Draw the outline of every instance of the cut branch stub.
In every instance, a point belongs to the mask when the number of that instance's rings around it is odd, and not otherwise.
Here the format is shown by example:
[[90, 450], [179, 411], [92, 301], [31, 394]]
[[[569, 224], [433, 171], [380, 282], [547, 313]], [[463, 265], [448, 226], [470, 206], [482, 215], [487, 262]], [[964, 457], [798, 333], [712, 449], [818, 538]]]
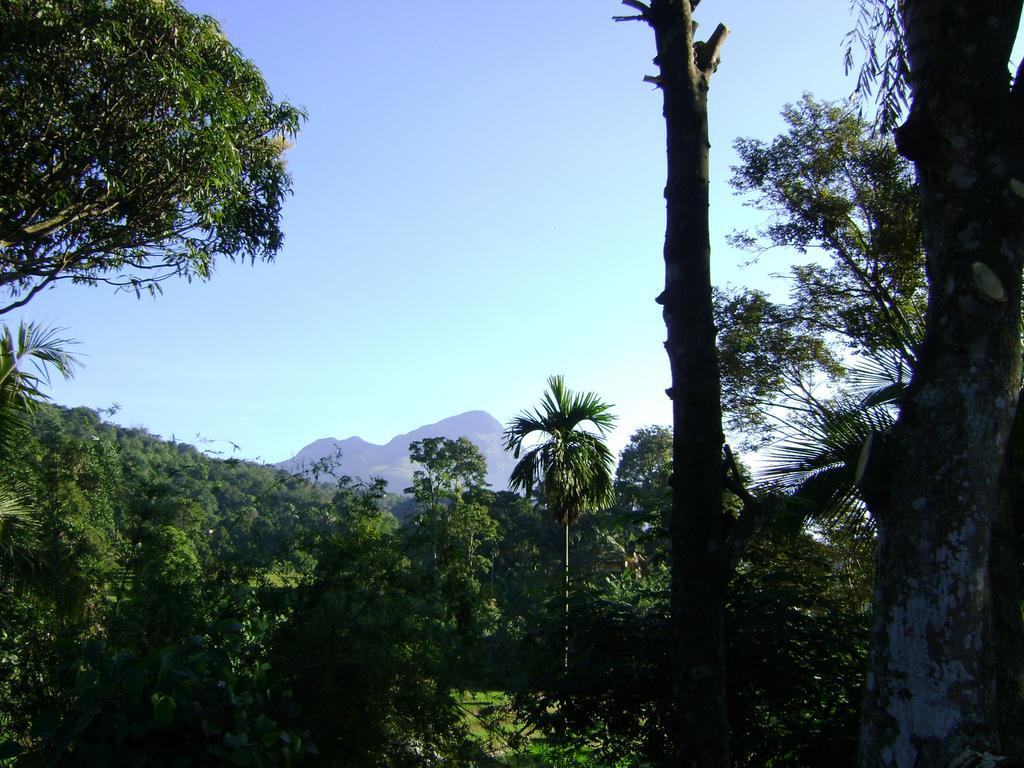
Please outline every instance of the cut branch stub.
[[993, 302], [1002, 303], [1007, 300], [1007, 293], [1001, 280], [995, 272], [986, 264], [977, 261], [972, 264], [972, 276], [977, 293], [983, 298]]
[[694, 48], [697, 67], [707, 78], [716, 70], [720, 60], [721, 52], [725, 39], [729, 33], [728, 27], [720, 22], [706, 43], [695, 43]]
[[855, 470], [854, 479], [854, 484], [859, 487], [861, 486], [870, 458], [871, 451], [875, 436], [875, 432], [870, 432], [864, 443], [859, 455]]

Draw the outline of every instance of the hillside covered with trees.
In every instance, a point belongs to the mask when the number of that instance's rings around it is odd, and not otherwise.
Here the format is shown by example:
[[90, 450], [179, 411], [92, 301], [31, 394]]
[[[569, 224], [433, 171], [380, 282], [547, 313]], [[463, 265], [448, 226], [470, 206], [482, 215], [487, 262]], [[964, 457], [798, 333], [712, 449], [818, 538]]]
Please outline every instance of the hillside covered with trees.
[[[416, 514], [400, 525], [379, 487], [343, 479], [320, 485], [264, 466], [210, 457], [189, 446], [113, 426], [92, 410], [44, 407], [9, 461], [9, 487], [36, 511], [4, 516], [2, 665], [4, 750], [21, 764], [288, 764], [307, 760], [339, 765], [476, 764], [557, 764], [578, 752], [599, 761], [657, 761], [667, 747], [667, 582], [662, 481], [669, 468], [667, 431], [658, 427], [638, 433], [623, 456], [616, 482], [621, 502], [574, 523], [568, 668], [562, 669], [561, 523], [518, 495], [482, 486], [482, 460], [471, 443], [440, 438], [411, 446], [422, 462], [412, 492]], [[866, 573], [832, 566], [850, 553], [798, 533], [759, 550], [736, 580], [731, 656], [737, 665], [737, 706], [752, 714], [738, 747], [749, 766], [769, 755], [842, 760], [854, 735], [865, 641]]]

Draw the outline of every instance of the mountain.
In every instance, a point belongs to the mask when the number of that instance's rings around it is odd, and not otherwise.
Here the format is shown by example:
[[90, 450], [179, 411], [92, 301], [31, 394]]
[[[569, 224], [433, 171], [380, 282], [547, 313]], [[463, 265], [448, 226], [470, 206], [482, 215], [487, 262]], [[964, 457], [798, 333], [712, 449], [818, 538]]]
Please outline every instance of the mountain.
[[367, 481], [377, 476], [387, 481], [389, 491], [399, 493], [411, 485], [414, 468], [408, 457], [410, 443], [430, 437], [443, 437], [451, 439], [466, 437], [479, 448], [488, 465], [488, 481], [494, 491], [505, 490], [515, 461], [502, 447], [503, 427], [494, 417], [483, 411], [476, 410], [456, 415], [397, 436], [384, 445], [370, 443], [359, 437], [350, 437], [345, 439], [325, 438], [314, 441], [299, 451], [295, 456], [275, 465], [290, 472], [302, 472], [318, 461], [340, 454], [341, 460], [336, 472]]

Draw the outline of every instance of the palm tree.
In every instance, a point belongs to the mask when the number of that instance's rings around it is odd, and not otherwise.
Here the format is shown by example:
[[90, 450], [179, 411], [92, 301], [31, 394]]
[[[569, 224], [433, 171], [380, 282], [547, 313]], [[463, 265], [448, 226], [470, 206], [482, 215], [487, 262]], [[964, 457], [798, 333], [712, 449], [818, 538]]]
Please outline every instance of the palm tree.
[[[66, 378], [72, 377], [75, 361], [66, 348], [73, 342], [59, 337], [57, 331], [30, 324], [21, 323], [15, 335], [8, 326], [0, 326], [0, 466], [7, 466], [18, 439], [28, 428], [29, 416], [38, 403], [48, 400], [44, 391], [51, 369]], [[25, 507], [21, 490], [8, 479], [0, 478], [0, 581], [5, 577], [6, 571], [25, 561], [38, 527], [34, 515]]]
[[883, 438], [893, 427], [913, 369], [899, 351], [863, 354], [858, 364], [850, 369], [848, 380], [850, 389], [824, 401], [807, 397], [795, 410], [796, 416], [787, 422], [783, 438], [766, 453], [767, 463], [760, 473], [762, 491], [772, 493], [781, 492], [796, 502], [794, 509], [802, 513], [805, 521], [827, 533], [867, 541], [874, 538], [874, 525], [857, 484], [862, 461], [874, 438]]
[[25, 427], [27, 418], [37, 403], [48, 400], [43, 388], [49, 384], [50, 368], [65, 378], [71, 378], [76, 363], [66, 347], [75, 342], [58, 337], [58, 330], [44, 328], [33, 324], [21, 323], [15, 336], [8, 326], [0, 326], [0, 452], [9, 447], [12, 436]]
[[[536, 495], [556, 520], [562, 524], [564, 533], [565, 646], [564, 666], [568, 667], [569, 526], [584, 513], [611, 504], [614, 498], [613, 473], [614, 456], [603, 440], [616, 419], [610, 412], [611, 405], [605, 403], [594, 392], [576, 393], [566, 387], [562, 375], [550, 376], [539, 408], [521, 413], [510, 422], [504, 433], [505, 450], [512, 452], [518, 461], [510, 476], [509, 489], [523, 492], [527, 498]], [[524, 442], [533, 435], [540, 441], [524, 451]], [[597, 431], [588, 431], [585, 427], [588, 423]]]

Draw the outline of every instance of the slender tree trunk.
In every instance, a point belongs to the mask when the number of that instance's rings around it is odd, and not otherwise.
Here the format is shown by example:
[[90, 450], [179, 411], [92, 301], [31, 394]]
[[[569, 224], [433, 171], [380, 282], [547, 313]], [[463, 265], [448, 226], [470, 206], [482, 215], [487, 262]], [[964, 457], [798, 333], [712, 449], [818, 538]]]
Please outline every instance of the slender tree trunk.
[[564, 649], [563, 668], [568, 671], [569, 649], [569, 525], [568, 520], [563, 521], [564, 539], [564, 614], [563, 618], [564, 624]]
[[728, 768], [730, 762], [724, 656], [724, 598], [730, 568], [722, 503], [723, 436], [710, 270], [707, 90], [727, 29], [720, 25], [706, 43], [694, 43], [691, 0], [652, 0], [649, 5], [625, 3], [643, 9], [642, 18], [654, 28], [660, 74], [656, 81], [663, 93], [667, 143], [665, 290], [657, 300], [663, 305], [672, 382], [668, 393], [673, 402], [673, 488], [670, 528], [672, 555], [673, 692], [675, 715], [676, 764], [688, 768]]
[[903, 18], [913, 92], [912, 110], [897, 135], [901, 151], [916, 164], [921, 187], [921, 207], [929, 285], [929, 303], [925, 338], [904, 408], [891, 436], [877, 436], [866, 447], [867, 466], [862, 485], [878, 525], [878, 556], [872, 648], [858, 762], [863, 767], [946, 768], [967, 751], [999, 753], [1002, 748], [999, 702], [1014, 699], [1009, 677], [998, 686], [997, 636], [1007, 649], [1020, 644], [1019, 624], [1008, 626], [993, 589], [1006, 571], [994, 572], [992, 563], [1005, 561], [1006, 449], [1020, 389], [1020, 262], [1024, 239], [1024, 203], [1013, 180], [1024, 178], [1017, 147], [1022, 129], [1006, 68], [1020, 16], [1020, 0], [905, 0]]

